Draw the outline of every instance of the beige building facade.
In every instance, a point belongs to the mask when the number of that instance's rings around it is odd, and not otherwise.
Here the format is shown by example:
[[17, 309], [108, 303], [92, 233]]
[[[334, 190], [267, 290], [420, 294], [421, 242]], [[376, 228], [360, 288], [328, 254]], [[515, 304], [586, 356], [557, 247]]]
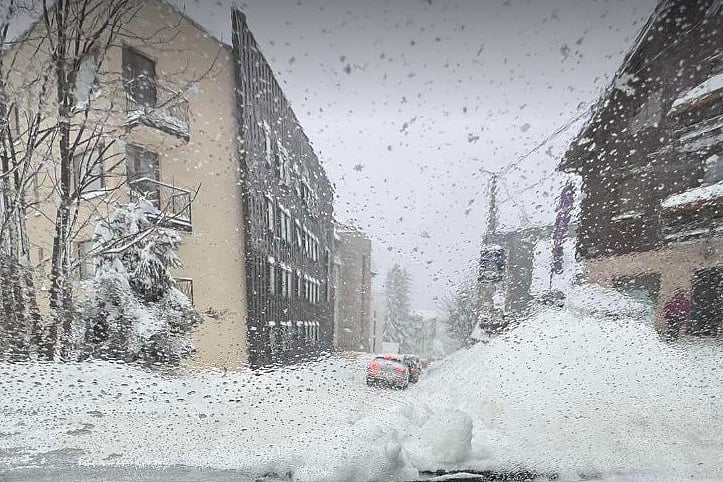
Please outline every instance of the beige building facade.
[[[76, 106], [71, 120], [89, 126], [86, 138], [103, 151], [101, 166], [93, 166], [91, 175], [74, 174], [78, 195], [72, 231], [72, 249], [79, 279], [88, 276], [88, 265], [81, 261], [98, 219], [108, 216], [115, 206], [126, 203], [140, 189], [167, 211], [166, 227], [180, 233], [183, 240], [179, 253], [184, 266], [176, 272], [179, 288], [187, 294], [204, 320], [192, 334], [198, 352], [190, 362], [194, 365], [233, 369], [247, 362], [246, 292], [243, 217], [237, 153], [234, 73], [231, 49], [212, 38], [205, 31], [165, 2], [140, 2], [140, 9], [108, 50], [88, 58], [90, 70], [98, 69], [88, 91], [79, 93], [89, 103]], [[28, 194], [34, 202], [28, 220], [28, 232], [42, 309], [47, 309], [48, 278], [57, 200], [54, 189], [57, 182], [56, 147], [51, 145], [36, 161], [40, 174]], [[11, 54], [16, 62], [9, 80], [9, 94], [18, 98], [18, 111], [31, 112], [38, 84], [29, 81], [49, 65], [42, 58], [42, 38], [43, 24], [36, 24]]]
[[694, 293], [694, 283], [698, 273], [718, 269], [723, 265], [723, 239], [717, 237], [709, 240], [675, 244], [656, 250], [600, 259], [589, 260], [584, 263], [586, 279], [604, 286], [621, 289], [628, 292], [637, 291], [645, 297], [654, 301], [656, 329], [663, 334], [667, 329], [663, 312], [665, 305], [678, 291], [690, 298]]
[[339, 255], [341, 267], [341, 273], [338, 287], [336, 291], [337, 309], [335, 316], [335, 347], [340, 350], [353, 351], [373, 351], [372, 345], [375, 340], [372, 312], [372, 301], [371, 284], [372, 280], [371, 261], [372, 248], [370, 239], [358, 228], [343, 227], [335, 232], [337, 240], [335, 250]]

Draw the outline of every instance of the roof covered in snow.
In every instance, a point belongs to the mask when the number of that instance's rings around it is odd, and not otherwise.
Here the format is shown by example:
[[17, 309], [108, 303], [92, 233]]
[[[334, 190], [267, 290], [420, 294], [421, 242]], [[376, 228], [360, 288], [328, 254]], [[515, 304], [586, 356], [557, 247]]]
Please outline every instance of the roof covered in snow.
[[677, 112], [683, 110], [692, 104], [705, 99], [709, 97], [713, 97], [719, 95], [723, 96], [723, 72], [716, 74], [689, 90], [674, 101], [672, 105], [671, 112]]
[[723, 197], [723, 181], [714, 184], [697, 187], [677, 194], [672, 195], [662, 201], [661, 205], [665, 208], [673, 208], [690, 204], [701, 202], [711, 201], [720, 197]]

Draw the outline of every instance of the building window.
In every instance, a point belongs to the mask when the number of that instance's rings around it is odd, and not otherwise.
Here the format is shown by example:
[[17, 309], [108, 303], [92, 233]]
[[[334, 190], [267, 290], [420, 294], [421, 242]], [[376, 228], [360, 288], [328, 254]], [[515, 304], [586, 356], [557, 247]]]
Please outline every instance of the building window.
[[92, 278], [95, 274], [95, 269], [93, 256], [90, 254], [93, 246], [92, 240], [85, 240], [77, 242], [78, 270], [78, 276], [80, 280], [86, 280]]
[[74, 96], [76, 108], [83, 108], [87, 106], [90, 99], [91, 95], [98, 84], [98, 62], [94, 54], [89, 54], [84, 57], [80, 64], [76, 77]]
[[306, 275], [304, 277], [303, 286], [304, 292], [303, 290], [305, 300], [310, 301], [310, 281]]
[[319, 243], [318, 238], [314, 235], [312, 235], [312, 242], [313, 240], [312, 249], [312, 257], [313, 261], [318, 262], [319, 260]]
[[272, 162], [273, 153], [272, 149], [271, 132], [270, 127], [266, 121], [262, 121], [262, 127], [264, 138], [264, 156], [267, 166], [271, 166]]
[[615, 191], [617, 199], [617, 204], [614, 211], [611, 216], [611, 221], [622, 221], [641, 218], [644, 214], [640, 211], [641, 203], [641, 198], [644, 194], [645, 174], [638, 174], [634, 175], [630, 175], [619, 180], [615, 187]]
[[311, 340], [313, 344], [317, 344], [319, 340], [319, 322], [317, 321], [312, 321], [314, 322], [310, 322], [311, 326]]
[[300, 186], [300, 195], [302, 200], [302, 204], [307, 207], [312, 207], [312, 191], [309, 184], [306, 180], [302, 180]]
[[284, 206], [279, 205], [278, 209], [279, 211], [279, 219], [280, 235], [281, 239], [285, 241], [286, 240], [287, 232], [286, 215], [285, 211], [283, 207]]
[[313, 304], [317, 304], [319, 302], [320, 284], [318, 280], [309, 277], [305, 277], [304, 282], [304, 296], [307, 301]]
[[303, 233], [302, 228], [299, 221], [297, 219], [295, 222], [295, 237], [296, 241], [297, 249], [302, 250], [303, 246]]
[[123, 79], [126, 91], [131, 99], [136, 103], [142, 106], [148, 106], [155, 107], [157, 102], [156, 77], [155, 62], [136, 50], [125, 45], [122, 51], [122, 59]]
[[715, 184], [723, 181], [723, 155], [715, 154], [709, 157], [705, 160], [704, 171], [704, 183], [707, 185]]
[[279, 139], [277, 142], [278, 155], [277, 153], [277, 161], [279, 164], [279, 176], [282, 183], [288, 184], [290, 176], [289, 169], [290, 171], [289, 162], [289, 156], [288, 152]]
[[275, 207], [273, 199], [269, 195], [266, 198], [266, 214], [267, 228], [274, 233], [275, 229]]
[[296, 275], [296, 279], [294, 297], [299, 298], [303, 297], [303, 279], [301, 271], [297, 270]]
[[693, 290], [693, 307], [689, 331], [693, 336], [712, 337], [719, 336], [723, 317], [723, 267], [698, 269], [695, 273], [692, 280]]
[[482, 281], [495, 282], [503, 280], [505, 269], [505, 253], [504, 249], [498, 246], [485, 246], [482, 250], [480, 258], [480, 269], [478, 281]]
[[267, 264], [267, 278], [268, 284], [267, 289], [269, 294], [274, 295], [278, 294], [277, 279], [277, 270], [274, 258], [269, 258]]
[[134, 145], [126, 144], [126, 173], [127, 181], [133, 191], [139, 194], [159, 208], [160, 208], [160, 188], [159, 184], [160, 178], [160, 170], [158, 156], [157, 154], [141, 147]]
[[290, 268], [286, 266], [281, 266], [280, 275], [281, 273], [281, 295], [285, 298], [291, 298], [292, 294], [292, 273]]
[[189, 300], [192, 304], [194, 303], [193, 282], [192, 278], [174, 278], [175, 283], [177, 289], [183, 293]]
[[662, 119], [662, 90], [657, 90], [650, 95], [638, 112], [631, 120], [629, 126], [631, 133], [636, 133], [650, 127], [657, 127]]
[[287, 210], [280, 205], [279, 204], [279, 208], [280, 234], [281, 238], [286, 242], [291, 243], [292, 241], [292, 233], [293, 235], [291, 217], [290, 211]]
[[303, 251], [308, 257], [314, 261], [318, 261], [319, 247], [318, 238], [312, 233], [305, 228], [304, 227], [303, 244]]
[[105, 176], [103, 159], [98, 149], [84, 151], [76, 154], [73, 158], [73, 167], [76, 192], [79, 197], [104, 190], [105, 188]]

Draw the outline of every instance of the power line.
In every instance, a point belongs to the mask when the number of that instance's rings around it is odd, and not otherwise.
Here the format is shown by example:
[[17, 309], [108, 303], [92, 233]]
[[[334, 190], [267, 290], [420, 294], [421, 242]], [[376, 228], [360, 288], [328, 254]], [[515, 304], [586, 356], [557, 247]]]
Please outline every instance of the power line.
[[507, 166], [500, 171], [500, 176], [506, 176], [512, 168], [518, 166], [523, 161], [536, 152], [542, 147], [551, 141], [565, 131], [576, 122], [589, 113], [589, 108], [572, 117], [552, 133], [546, 137], [531, 149], [529, 151], [510, 162]]
[[[590, 115], [590, 120], [594, 119], [604, 99], [615, 85], [614, 79], [618, 78], [628, 66], [634, 51], [642, 40], [639, 40], [633, 47], [630, 55], [626, 57], [620, 67], [613, 76], [613, 80], [596, 100], [586, 108], [570, 118], [557, 129], [537, 143], [534, 147], [522, 155], [511, 161], [503, 168], [495, 172], [480, 168], [479, 172], [492, 176], [496, 180], [502, 181], [508, 199], [496, 202], [502, 204], [510, 201], [520, 211], [527, 223], [531, 224], [529, 217], [524, 209], [516, 202], [509, 189], [507, 182], [507, 176], [513, 168], [517, 167], [534, 153], [560, 135], [586, 115]], [[659, 58], [663, 54], [677, 45], [675, 42], [660, 50], [655, 55], [643, 62], [641, 66], [629, 75], [634, 77]], [[554, 168], [549, 174], [522, 189], [515, 194], [518, 195], [540, 185], [554, 176], [556, 172]], [[643, 39], [652, 26], [659, 15], [654, 12], [639, 33], [638, 39]], [[683, 38], [702, 25], [705, 20], [701, 20], [683, 32], [681, 36]]]
[[528, 215], [524, 208], [519, 204], [515, 200], [513, 196], [512, 196], [508, 187], [507, 180], [503, 178], [503, 187], [509, 199], [515, 207], [519, 210], [523, 217], [523, 221], [530, 225], [532, 224]]
[[[592, 111], [597, 106], [599, 106], [601, 101], [615, 84], [611, 82], [600, 97], [593, 103], [584, 110], [571, 118], [555, 131], [544, 139], [529, 151], [511, 162], [504, 168], [498, 172], [501, 177], [507, 175], [511, 169], [519, 164], [567, 129], [575, 122], [583, 117], [588, 111]], [[642, 63], [643, 64], [629, 75], [635, 76], [659, 58], [665, 53], [679, 44], [679, 42], [673, 42]], [[705, 19], [702, 19], [682, 33], [681, 38], [685, 38], [704, 23]], [[625, 59], [619, 70], [614, 74], [613, 79], [618, 78], [629, 64], [629, 59]], [[651, 21], [643, 27], [638, 37], [644, 37], [646, 32], [655, 21], [651, 15]], [[529, 187], [524, 189], [521, 192], [527, 191]], [[596, 114], [591, 112], [591, 118]]]

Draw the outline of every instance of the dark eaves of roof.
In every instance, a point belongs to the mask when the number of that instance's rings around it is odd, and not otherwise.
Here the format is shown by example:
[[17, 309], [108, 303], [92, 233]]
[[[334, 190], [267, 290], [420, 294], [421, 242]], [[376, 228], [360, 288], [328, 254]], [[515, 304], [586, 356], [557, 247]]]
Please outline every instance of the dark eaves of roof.
[[614, 92], [616, 80], [620, 78], [626, 72], [633, 60], [639, 53], [649, 36], [650, 31], [671, 4], [673, 0], [660, 0], [653, 12], [639, 32], [631, 48], [626, 55], [622, 63], [613, 76], [609, 84], [592, 107], [590, 120], [584, 124], [567, 149], [557, 169], [561, 171], [576, 171], [585, 154], [584, 147], [580, 144], [580, 140], [592, 138], [592, 132], [598, 125], [606, 108], [610, 105], [608, 101]]

